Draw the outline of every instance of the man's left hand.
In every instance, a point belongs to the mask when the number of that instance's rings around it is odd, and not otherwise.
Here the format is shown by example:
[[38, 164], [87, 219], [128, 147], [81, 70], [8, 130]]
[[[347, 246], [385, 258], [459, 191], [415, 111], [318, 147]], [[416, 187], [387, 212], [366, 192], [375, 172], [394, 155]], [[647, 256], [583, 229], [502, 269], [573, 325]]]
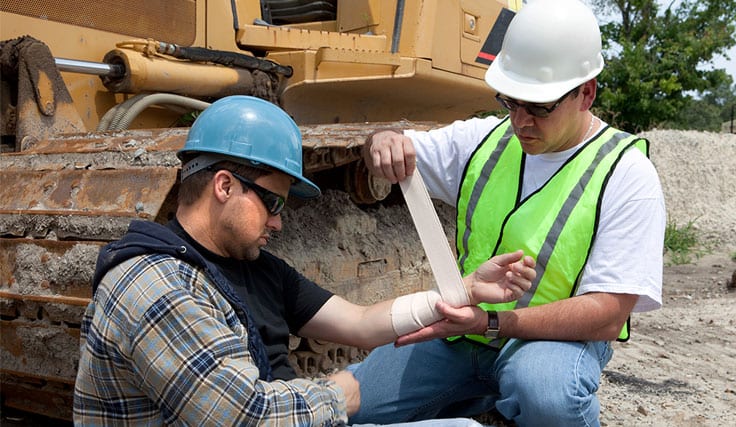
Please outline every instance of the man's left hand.
[[494, 303], [503, 303], [513, 301], [521, 297], [531, 286], [532, 282], [536, 276], [535, 261], [532, 257], [523, 255], [523, 250], [497, 255], [480, 265], [476, 271], [466, 277], [465, 282], [473, 305], [483, 302]]
[[466, 334], [481, 334], [485, 331], [487, 322], [487, 316], [483, 310], [476, 306], [467, 306], [455, 308], [443, 301], [439, 301], [435, 306], [438, 312], [442, 314], [445, 318], [428, 326], [397, 338], [395, 342], [395, 346], [399, 346], [426, 341], [437, 338], [442, 338]]

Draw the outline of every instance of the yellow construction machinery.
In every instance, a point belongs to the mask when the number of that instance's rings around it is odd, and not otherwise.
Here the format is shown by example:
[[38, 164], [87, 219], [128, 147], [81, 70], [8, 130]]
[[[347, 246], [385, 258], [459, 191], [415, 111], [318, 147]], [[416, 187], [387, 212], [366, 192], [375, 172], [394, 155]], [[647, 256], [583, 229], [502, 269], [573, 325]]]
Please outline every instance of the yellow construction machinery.
[[[390, 194], [391, 186], [368, 175], [357, 154], [366, 135], [377, 126], [432, 126], [426, 122], [446, 122], [497, 108], [482, 76], [500, 46], [505, 29], [522, 1], [477, 0], [0, 0], [1, 124], [0, 181], [0, 387], [1, 405], [70, 420], [82, 313], [91, 296], [90, 280], [99, 247], [121, 236], [132, 219], [169, 220], [176, 196], [179, 163], [174, 152], [182, 146], [194, 115], [218, 98], [233, 94], [254, 95], [278, 104], [296, 119], [304, 135], [305, 173], [325, 188], [348, 194], [355, 206], [373, 206]], [[359, 248], [368, 233], [355, 233], [339, 242], [328, 239], [301, 242], [297, 232], [274, 249], [319, 283], [359, 302], [432, 286], [420, 245], [383, 241], [383, 253]], [[308, 376], [353, 359], [360, 351], [294, 338], [294, 364]], [[304, 222], [323, 202], [292, 209], [288, 227], [315, 227], [316, 221]], [[401, 273], [410, 263], [419, 275]]]

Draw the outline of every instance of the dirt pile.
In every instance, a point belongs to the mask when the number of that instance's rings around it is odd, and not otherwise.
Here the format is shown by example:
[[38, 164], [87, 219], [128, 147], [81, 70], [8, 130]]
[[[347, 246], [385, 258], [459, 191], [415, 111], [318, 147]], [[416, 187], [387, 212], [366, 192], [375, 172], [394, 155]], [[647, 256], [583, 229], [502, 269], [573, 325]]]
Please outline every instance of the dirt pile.
[[640, 134], [651, 141], [650, 156], [659, 173], [665, 197], [669, 221], [673, 222], [679, 226], [684, 226], [690, 222], [702, 232], [704, 238], [719, 246], [736, 246], [736, 134], [665, 130], [657, 130]]

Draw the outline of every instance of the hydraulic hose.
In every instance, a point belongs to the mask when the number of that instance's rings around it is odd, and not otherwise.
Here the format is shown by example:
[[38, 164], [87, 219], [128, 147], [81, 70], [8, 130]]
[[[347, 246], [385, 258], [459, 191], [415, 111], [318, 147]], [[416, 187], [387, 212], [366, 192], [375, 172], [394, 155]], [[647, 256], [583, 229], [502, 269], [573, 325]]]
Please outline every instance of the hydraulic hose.
[[276, 73], [281, 74], [287, 78], [293, 76], [293, 68], [290, 66], [283, 66], [272, 61], [258, 58], [234, 52], [214, 50], [200, 47], [185, 47], [174, 44], [162, 42], [158, 42], [157, 52], [172, 56], [178, 59], [186, 59], [192, 61], [217, 63], [222, 65], [239, 67], [254, 70], [258, 70], [269, 73]]
[[128, 128], [133, 120], [143, 111], [147, 108], [153, 105], [174, 105], [196, 110], [204, 110], [211, 104], [206, 102], [195, 99], [173, 94], [158, 93], [156, 94], [140, 94], [120, 104], [107, 112], [101, 121], [98, 127], [97, 131], [114, 130], [123, 130]]

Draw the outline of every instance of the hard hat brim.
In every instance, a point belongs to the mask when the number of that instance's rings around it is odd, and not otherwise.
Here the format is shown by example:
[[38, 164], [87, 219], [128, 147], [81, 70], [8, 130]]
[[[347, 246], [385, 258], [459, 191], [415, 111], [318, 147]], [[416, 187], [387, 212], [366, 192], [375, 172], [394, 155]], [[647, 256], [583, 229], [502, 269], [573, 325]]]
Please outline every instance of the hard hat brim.
[[[259, 158], [259, 160], [252, 160], [235, 157], [224, 151], [192, 151], [200, 154], [185, 164], [182, 164], [181, 177], [182, 181], [191, 175], [210, 166], [223, 161], [228, 161], [258, 168], [265, 168], [275, 172], [282, 173], [290, 177], [295, 181], [291, 186], [288, 193], [297, 197], [306, 199], [316, 197], [321, 194], [319, 187], [299, 173], [283, 168], [281, 164], [276, 163], [264, 158]], [[187, 151], [181, 149], [178, 153], [179, 158], [182, 159]]]
[[292, 185], [290, 189], [290, 194], [299, 198], [306, 199], [314, 198], [320, 196], [321, 192], [318, 186], [306, 178], [302, 177], [302, 178]]
[[583, 77], [560, 82], [546, 83], [542, 83], [538, 81], [524, 81], [520, 78], [512, 79], [499, 63], [499, 61], [492, 62], [485, 75], [485, 81], [490, 87], [499, 93], [514, 99], [525, 102], [534, 103], [542, 103], [555, 102], [568, 92], [578, 86], [596, 77], [603, 68], [602, 64], [587, 75]]

